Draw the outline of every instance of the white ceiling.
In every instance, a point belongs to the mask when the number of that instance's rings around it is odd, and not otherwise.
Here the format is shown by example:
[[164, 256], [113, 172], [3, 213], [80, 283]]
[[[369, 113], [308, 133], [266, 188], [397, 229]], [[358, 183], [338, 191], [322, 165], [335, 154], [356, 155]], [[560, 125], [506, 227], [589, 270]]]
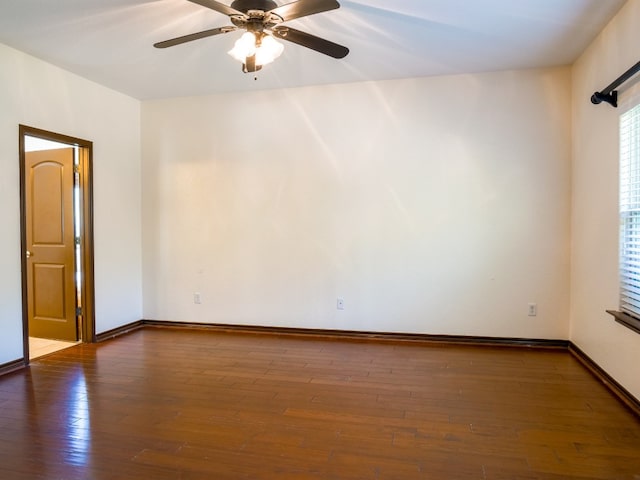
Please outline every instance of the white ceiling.
[[241, 33], [237, 32], [203, 39], [162, 50], [151, 47], [153, 43], [190, 33], [231, 24], [226, 16], [185, 0], [0, 0], [0, 42], [30, 54], [89, 79], [139, 99], [147, 99], [322, 84], [528, 68], [571, 64], [620, 8], [626, 0], [340, 0], [342, 8], [285, 23], [290, 26], [349, 47], [351, 52], [345, 59], [337, 60], [288, 42], [283, 55], [255, 75], [242, 73], [239, 63], [226, 54]]

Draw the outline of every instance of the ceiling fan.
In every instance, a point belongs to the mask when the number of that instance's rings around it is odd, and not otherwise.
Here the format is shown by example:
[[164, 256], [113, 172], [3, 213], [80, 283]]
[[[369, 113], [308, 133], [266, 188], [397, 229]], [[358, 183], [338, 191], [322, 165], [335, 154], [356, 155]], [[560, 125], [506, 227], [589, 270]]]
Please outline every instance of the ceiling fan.
[[275, 38], [285, 40], [311, 49], [337, 59], [343, 58], [349, 53], [349, 49], [343, 46], [305, 32], [282, 25], [283, 22], [339, 8], [340, 4], [335, 0], [299, 0], [279, 6], [272, 0], [234, 0], [229, 6], [214, 0], [188, 0], [194, 3], [206, 7], [228, 16], [233, 25], [215, 28], [171, 39], [154, 44], [155, 48], [166, 48], [207, 37], [231, 32], [241, 29], [247, 30], [228, 54], [242, 62], [242, 69], [245, 73], [258, 71], [266, 64], [271, 62], [281, 54], [284, 47]]

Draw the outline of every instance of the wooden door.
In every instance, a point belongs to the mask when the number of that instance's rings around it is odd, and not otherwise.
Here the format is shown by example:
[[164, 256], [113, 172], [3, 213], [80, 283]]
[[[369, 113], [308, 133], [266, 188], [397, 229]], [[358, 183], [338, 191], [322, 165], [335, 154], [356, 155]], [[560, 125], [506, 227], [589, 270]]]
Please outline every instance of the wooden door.
[[25, 171], [27, 270], [27, 291], [29, 336], [41, 337], [71, 341], [77, 341], [76, 304], [74, 273], [74, 257], [75, 243], [73, 209], [74, 148], [59, 149], [30, 152], [25, 153]]

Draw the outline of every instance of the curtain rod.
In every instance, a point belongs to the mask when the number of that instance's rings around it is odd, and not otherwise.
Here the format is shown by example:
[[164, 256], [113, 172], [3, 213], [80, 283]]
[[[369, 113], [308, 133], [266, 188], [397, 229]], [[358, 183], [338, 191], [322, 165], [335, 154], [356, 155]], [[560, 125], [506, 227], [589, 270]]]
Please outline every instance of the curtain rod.
[[617, 99], [618, 93], [615, 89], [627, 81], [640, 71], [640, 62], [638, 62], [603, 90], [599, 92], [594, 93], [591, 98], [591, 102], [594, 104], [599, 104], [604, 101], [604, 102], [608, 103], [614, 107], [617, 107]]

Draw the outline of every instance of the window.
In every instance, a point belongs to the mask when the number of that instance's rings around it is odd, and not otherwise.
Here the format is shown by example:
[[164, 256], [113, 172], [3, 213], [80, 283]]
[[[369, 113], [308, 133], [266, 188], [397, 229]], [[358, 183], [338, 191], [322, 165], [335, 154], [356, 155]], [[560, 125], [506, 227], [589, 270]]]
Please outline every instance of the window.
[[624, 316], [634, 318], [616, 318], [635, 330], [640, 327], [640, 296], [640, 104], [623, 112], [620, 118], [620, 214], [620, 251], [619, 255], [620, 283], [620, 309]]

